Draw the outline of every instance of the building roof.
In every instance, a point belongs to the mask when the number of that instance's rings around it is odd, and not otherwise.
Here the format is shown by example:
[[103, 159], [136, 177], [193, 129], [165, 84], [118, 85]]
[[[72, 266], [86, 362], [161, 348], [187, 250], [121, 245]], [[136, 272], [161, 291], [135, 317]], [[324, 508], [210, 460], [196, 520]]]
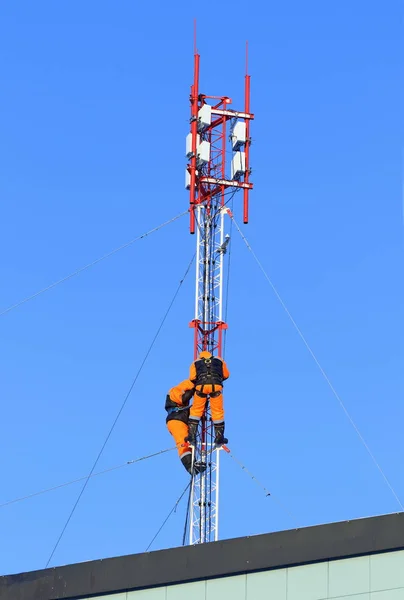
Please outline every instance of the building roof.
[[392, 514], [247, 537], [220, 541], [206, 544], [99, 560], [19, 574], [0, 577], [0, 600], [59, 600], [167, 585], [312, 563], [404, 549], [404, 513]]

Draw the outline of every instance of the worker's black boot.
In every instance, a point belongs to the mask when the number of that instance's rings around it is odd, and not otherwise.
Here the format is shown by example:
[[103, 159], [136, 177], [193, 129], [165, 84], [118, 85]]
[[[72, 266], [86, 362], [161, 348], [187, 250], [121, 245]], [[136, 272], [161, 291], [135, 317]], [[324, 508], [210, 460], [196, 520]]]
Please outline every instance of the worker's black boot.
[[215, 432], [215, 436], [214, 443], [218, 446], [220, 446], [228, 443], [228, 439], [224, 437], [224, 432], [225, 426], [224, 422], [222, 423], [214, 424]]
[[196, 437], [198, 425], [198, 421], [196, 421], [190, 420], [188, 426], [189, 424], [189, 428], [188, 435], [185, 439], [185, 441], [194, 446], [196, 445]]
[[201, 461], [195, 461], [194, 466], [194, 470], [196, 474], [202, 473], [206, 471], [206, 463]]
[[192, 456], [191, 454], [187, 454], [181, 458], [181, 461], [185, 468], [189, 474], [192, 474]]

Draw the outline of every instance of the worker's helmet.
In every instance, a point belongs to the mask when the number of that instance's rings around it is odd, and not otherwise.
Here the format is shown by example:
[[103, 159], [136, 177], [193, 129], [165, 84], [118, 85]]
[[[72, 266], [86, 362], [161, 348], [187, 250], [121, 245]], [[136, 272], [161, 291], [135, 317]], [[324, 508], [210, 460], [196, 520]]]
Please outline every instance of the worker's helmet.
[[199, 355], [199, 359], [208, 359], [212, 358], [212, 354], [208, 351], [201, 351]]

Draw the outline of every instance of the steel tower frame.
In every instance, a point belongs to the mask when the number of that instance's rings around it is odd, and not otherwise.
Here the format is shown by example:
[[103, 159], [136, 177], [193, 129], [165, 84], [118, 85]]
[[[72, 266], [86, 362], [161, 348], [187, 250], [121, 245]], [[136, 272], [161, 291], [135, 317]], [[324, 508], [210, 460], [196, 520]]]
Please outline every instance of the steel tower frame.
[[[227, 326], [223, 318], [223, 286], [224, 258], [229, 237], [225, 235], [226, 224], [231, 214], [228, 203], [236, 191], [243, 190], [243, 222], [248, 224], [249, 210], [248, 194], [253, 185], [249, 180], [250, 122], [254, 117], [250, 112], [250, 77], [248, 73], [248, 46], [247, 53], [245, 84], [245, 107], [243, 112], [230, 109], [231, 99], [227, 96], [209, 96], [199, 93], [199, 75], [200, 57], [195, 45], [194, 60], [194, 80], [191, 89], [190, 102], [191, 106], [190, 133], [187, 138], [187, 156], [189, 160], [186, 171], [186, 186], [190, 193], [190, 232], [196, 235], [196, 276], [194, 317], [189, 326], [194, 328], [194, 361], [201, 350], [209, 350], [213, 355], [223, 356], [223, 333]], [[189, 541], [191, 545], [218, 540], [219, 528], [219, 498], [220, 450], [213, 445], [214, 429], [208, 402], [198, 428], [197, 442], [193, 452], [194, 461], [206, 462], [207, 466], [206, 472], [193, 476], [191, 486], [189, 532]], [[226, 161], [229, 139], [232, 151], [231, 174]]]

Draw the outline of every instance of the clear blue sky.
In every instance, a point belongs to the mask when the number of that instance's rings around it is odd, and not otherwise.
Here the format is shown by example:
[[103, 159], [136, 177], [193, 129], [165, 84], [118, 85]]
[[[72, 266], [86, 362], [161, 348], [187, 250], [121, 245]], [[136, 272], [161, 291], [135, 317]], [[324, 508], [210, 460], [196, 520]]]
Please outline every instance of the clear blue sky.
[[[197, 14], [202, 65], [201, 86], [204, 93], [231, 95], [237, 108], [243, 96], [244, 40], [249, 37], [254, 121], [252, 159], [255, 190], [251, 198], [251, 223], [244, 231], [382, 467], [403, 501], [404, 332], [403, 225], [401, 178], [402, 98], [399, 2], [351, 1], [264, 2], [235, 0], [210, 27], [208, 11]], [[183, 0], [171, 3], [49, 1], [14, 1], [0, 7], [0, 78], [1, 310], [187, 208], [184, 141], [188, 128], [188, 97], [192, 74], [192, 29], [196, 6]], [[84, 475], [90, 468], [190, 258], [195, 244], [183, 219], [0, 318], [2, 425], [0, 502]], [[233, 241], [227, 358], [232, 374], [226, 389], [227, 426], [233, 452], [294, 513], [300, 526], [400, 510], [394, 499], [242, 241], [235, 235]], [[187, 475], [173, 453], [92, 480], [51, 563], [59, 564], [143, 551], [187, 482]], [[184, 286], [100, 462], [100, 470], [171, 445], [163, 409], [166, 390], [185, 376], [192, 356], [193, 273]], [[1, 574], [43, 568], [80, 488], [76, 485], [0, 510]], [[222, 459], [221, 538], [234, 537], [294, 527], [295, 523], [226, 456]], [[153, 548], [181, 544], [184, 505], [166, 527]]]

